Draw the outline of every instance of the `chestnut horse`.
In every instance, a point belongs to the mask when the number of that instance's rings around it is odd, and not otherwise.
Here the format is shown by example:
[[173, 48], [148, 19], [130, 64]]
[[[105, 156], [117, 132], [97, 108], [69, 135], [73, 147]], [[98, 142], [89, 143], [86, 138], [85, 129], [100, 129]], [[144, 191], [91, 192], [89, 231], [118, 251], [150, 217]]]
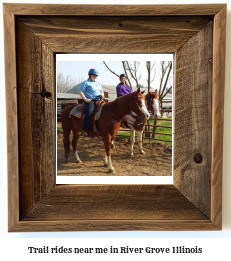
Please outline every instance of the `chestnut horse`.
[[[146, 121], [143, 121], [137, 117], [135, 113], [132, 110], [129, 115], [128, 113], [123, 120], [123, 124], [130, 129], [130, 155], [134, 157], [133, 149], [135, 141], [135, 133], [137, 130], [138, 138], [137, 136], [138, 146], [139, 151], [141, 154], [145, 154], [145, 153], [142, 147], [142, 139], [144, 128], [145, 130], [145, 125]], [[153, 114], [155, 119], [156, 119], [161, 115], [159, 106], [158, 93], [156, 89], [155, 92], [148, 92], [148, 94], [146, 94], [145, 99], [146, 106], [149, 112]], [[114, 144], [113, 142], [113, 146], [114, 148]]]
[[[111, 155], [111, 143], [114, 139], [120, 127], [121, 121], [127, 114], [131, 111], [135, 112], [138, 118], [142, 121], [144, 121], [150, 117], [150, 115], [145, 105], [145, 99], [143, 94], [139, 88], [134, 92], [123, 96], [118, 98], [111, 102], [105, 103], [103, 106], [100, 117], [96, 122], [96, 127], [99, 133], [103, 140], [105, 149], [104, 166], [108, 166], [109, 172], [114, 174], [114, 167], [112, 166]], [[63, 140], [65, 152], [65, 157], [67, 161], [68, 159], [70, 149], [70, 145], [69, 136], [72, 129], [73, 134], [73, 138], [72, 143], [73, 149], [75, 156], [76, 162], [81, 162], [77, 150], [77, 142], [82, 129], [82, 120], [70, 114], [71, 111], [74, 106], [72, 105], [64, 108], [61, 114], [61, 121], [63, 132]], [[89, 137], [90, 135], [90, 131], [88, 131]]]

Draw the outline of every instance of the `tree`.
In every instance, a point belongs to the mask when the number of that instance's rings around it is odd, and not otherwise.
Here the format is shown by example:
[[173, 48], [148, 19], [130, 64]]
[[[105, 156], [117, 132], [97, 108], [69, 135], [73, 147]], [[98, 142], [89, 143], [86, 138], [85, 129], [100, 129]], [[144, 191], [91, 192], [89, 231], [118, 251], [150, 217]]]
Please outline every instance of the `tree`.
[[77, 85], [77, 83], [81, 82], [83, 80], [79, 79], [79, 80], [74, 79], [69, 75], [64, 76], [63, 73], [59, 72], [58, 71], [57, 78], [57, 92], [60, 93], [64, 93], [70, 89]]
[[156, 71], [154, 68], [154, 75], [152, 81], [151, 78], [151, 73], [154, 67], [155, 63], [154, 61], [153, 65], [151, 65], [151, 61], [146, 61], [146, 66], [148, 74], [148, 80], [147, 78], [148, 87], [148, 91], [150, 91], [151, 87], [151, 82], [153, 82], [155, 78], [155, 75]]
[[172, 70], [172, 63], [171, 61], [165, 62], [167, 61], [161, 61], [160, 64], [160, 78], [159, 95], [159, 100], [162, 101], [165, 96], [172, 91], [172, 86], [166, 86], [169, 84], [170, 80], [170, 74]]
[[[127, 72], [129, 72], [131, 77], [135, 82], [136, 83], [136, 87], [137, 89], [139, 85], [139, 81], [141, 77], [141, 74], [138, 75], [138, 71], [140, 64], [140, 62], [135, 61], [134, 60], [133, 65], [127, 61], [125, 62], [123, 62], [126, 74], [127, 76]], [[129, 77], [128, 78], [129, 80]]]
[[[139, 81], [141, 77], [141, 74], [138, 75], [138, 70], [140, 63], [141, 62], [134, 61], [133, 64], [132, 64], [127, 61], [122, 61], [122, 64], [124, 69], [124, 73], [126, 76], [129, 83], [129, 87], [130, 85], [131, 89], [133, 89], [131, 81], [132, 78], [134, 80], [136, 84], [136, 88], [140, 87], [139, 86]], [[108, 65], [107, 65], [105, 61], [103, 61], [108, 70], [118, 77], [119, 77], [119, 74], [116, 73], [110, 69]]]
[[[122, 61], [122, 64], [124, 69], [124, 73], [126, 76], [129, 83], [129, 85], [131, 88], [132, 89], [133, 89], [132, 86], [130, 79], [128, 75], [128, 68], [127, 63], [129, 62], [125, 61]], [[119, 74], [118, 74], [109, 68], [109, 67], [105, 61], [103, 61], [103, 62], [109, 71], [115, 75], [119, 78]]]
[[[172, 66], [172, 62], [170, 61], [161, 61], [159, 65], [160, 66], [156, 66], [156, 63], [151, 63], [151, 61], [146, 61], [147, 75], [147, 82], [148, 90], [149, 92], [151, 88], [151, 84], [155, 79], [156, 74], [156, 70], [159, 69], [160, 74], [159, 95], [159, 100], [162, 101], [165, 96], [172, 91], [172, 86], [169, 86], [171, 76]], [[141, 86], [144, 86], [139, 83], [141, 76], [139, 72], [139, 70], [140, 62], [134, 61], [133, 64], [130, 62], [126, 61], [122, 61], [123, 69], [124, 67], [124, 72], [127, 77], [129, 84], [132, 89], [131, 79], [135, 80], [136, 88], [137, 88]], [[118, 74], [109, 68], [109, 67], [104, 60], [103, 62], [108, 70], [114, 74], [119, 78], [119, 74]], [[159, 88], [154, 88], [157, 89]]]

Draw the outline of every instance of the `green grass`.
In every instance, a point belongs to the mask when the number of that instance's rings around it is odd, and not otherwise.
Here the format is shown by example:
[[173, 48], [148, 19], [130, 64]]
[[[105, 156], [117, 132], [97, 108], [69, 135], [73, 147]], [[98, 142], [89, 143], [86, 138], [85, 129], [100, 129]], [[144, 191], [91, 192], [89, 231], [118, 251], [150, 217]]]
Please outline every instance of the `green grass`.
[[62, 132], [62, 130], [61, 123], [57, 123], [57, 133]]
[[[170, 128], [163, 128], [167, 126], [167, 127], [172, 126], [172, 122], [170, 121], [163, 121], [157, 120], [157, 125], [162, 127], [157, 127], [156, 132], [158, 133], [169, 134], [171, 135], [172, 133], [172, 129]], [[151, 142], [156, 142], [169, 144], [170, 145], [172, 140], [172, 136], [162, 135], [160, 134], [156, 134], [155, 138], [157, 139], [169, 141], [171, 142], [167, 142], [161, 141], [151, 140]], [[129, 130], [125, 130], [123, 131], [119, 131], [117, 135], [118, 136], [122, 138], [125, 138], [130, 139], [130, 132]], [[153, 132], [153, 128], [154, 120], [149, 120], [148, 124], [150, 125], [150, 131]], [[57, 133], [62, 132], [61, 124], [59, 122], [57, 125]], [[148, 142], [150, 140], [144, 137], [144, 140]], [[152, 136], [152, 133], [149, 134]], [[170, 119], [172, 118], [167, 118]], [[162, 119], [164, 119], [163, 117]]]
[[[157, 127], [156, 130], [157, 133], [169, 134], [172, 135], [172, 129], [170, 128], [165, 128], [167, 125], [167, 127], [171, 127], [172, 126], [172, 122], [170, 121], [165, 121], [157, 120], [157, 126], [161, 126], [162, 127]], [[152, 140], [152, 142], [156, 142], [165, 143], [170, 145], [172, 140], [172, 136], [163, 135], [159, 134], [156, 134], [155, 138], [158, 139], [164, 140], [164, 141], [160, 141]], [[123, 138], [129, 138], [130, 134], [130, 131], [119, 131], [118, 136], [128, 136]], [[151, 132], [153, 132], [153, 128], [154, 120], [149, 120], [148, 124], [150, 125], [149, 130]], [[145, 141], [149, 141], [149, 139], [145, 139], [145, 136], [144, 139]], [[171, 142], [163, 142], [166, 140]], [[150, 134], [152, 138], [152, 133], [150, 133]], [[162, 118], [160, 119], [164, 119], [166, 118]], [[172, 118], [168, 118], [166, 119], [170, 119]]]

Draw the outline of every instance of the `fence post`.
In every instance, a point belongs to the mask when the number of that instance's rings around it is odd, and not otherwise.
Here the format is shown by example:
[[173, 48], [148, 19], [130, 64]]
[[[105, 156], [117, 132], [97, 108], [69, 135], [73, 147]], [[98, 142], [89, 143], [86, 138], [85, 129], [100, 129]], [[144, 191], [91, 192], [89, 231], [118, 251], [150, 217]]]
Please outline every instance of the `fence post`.
[[153, 138], [155, 139], [156, 135], [157, 123], [157, 119], [154, 118], [153, 126], [153, 130], [152, 137]]

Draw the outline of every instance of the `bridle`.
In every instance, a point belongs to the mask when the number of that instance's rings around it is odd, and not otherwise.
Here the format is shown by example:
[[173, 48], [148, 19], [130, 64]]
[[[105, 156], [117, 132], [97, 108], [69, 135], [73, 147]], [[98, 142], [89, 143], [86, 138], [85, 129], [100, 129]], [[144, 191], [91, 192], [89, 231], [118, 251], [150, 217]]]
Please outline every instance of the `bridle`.
[[[126, 115], [130, 115], [130, 116], [135, 119], [135, 122], [130, 121], [130, 123], [128, 119], [126, 119], [127, 123], [141, 125], [146, 123], [146, 118], [144, 114], [138, 115], [134, 112], [132, 110]], [[133, 98], [135, 99], [133, 99], [131, 107], [132, 107], [133, 103], [135, 102], [138, 107], [139, 105], [137, 101], [136, 103], [136, 97]]]
[[[136, 113], [131, 110], [130, 111], [129, 113], [126, 113], [130, 115], [135, 119], [137, 120], [135, 121], [139, 121], [143, 122], [139, 124], [144, 124], [146, 122], [146, 118], [144, 114], [140, 115], [140, 116], [136, 114]], [[139, 108], [139, 105], [137, 101], [136, 102], [136, 97], [134, 94], [130, 108], [131, 107], [132, 107], [135, 102], [136, 104]], [[107, 110], [108, 113], [112, 115], [112, 116], [120, 121], [122, 120], [122, 119], [114, 114], [114, 112], [112, 113], [111, 111]], [[135, 113], [136, 115], [133, 114], [132, 116], [132, 113]]]

